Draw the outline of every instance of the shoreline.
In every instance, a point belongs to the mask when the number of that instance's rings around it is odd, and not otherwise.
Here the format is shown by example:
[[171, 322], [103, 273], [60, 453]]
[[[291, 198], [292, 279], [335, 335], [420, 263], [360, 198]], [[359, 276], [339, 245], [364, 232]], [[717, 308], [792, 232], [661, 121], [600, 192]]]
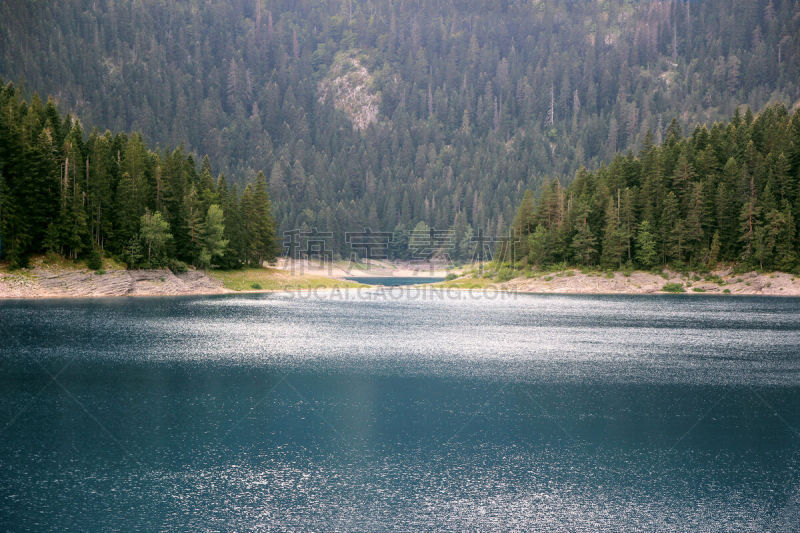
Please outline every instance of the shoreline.
[[[340, 276], [314, 276], [312, 285], [302, 286], [313, 278], [278, 268], [256, 269], [262, 280], [281, 282], [265, 288], [252, 288], [248, 285], [231, 285], [225, 273], [216, 271], [206, 272], [194, 270], [176, 274], [167, 269], [129, 270], [114, 268], [100, 274], [83, 268], [38, 265], [21, 271], [0, 271], [0, 300], [84, 299], [91, 298], [206, 296], [226, 294], [293, 293], [340, 290], [389, 290], [490, 292], [495, 293], [575, 295], [633, 295], [684, 294], [800, 297], [800, 278], [792, 274], [780, 272], [735, 274], [728, 270], [718, 270], [704, 276], [671, 272], [659, 274], [639, 271], [622, 273], [583, 272], [573, 269], [549, 273], [537, 273], [529, 277], [519, 277], [503, 281], [484, 278], [461, 277], [445, 282], [392, 286], [362, 284], [342, 285]], [[673, 290], [663, 290], [669, 284]]]
[[730, 269], [718, 270], [703, 274], [666, 271], [659, 274], [641, 271], [604, 273], [592, 272], [585, 272], [575, 269], [567, 269], [563, 271], [537, 275], [529, 278], [516, 278], [496, 284], [500, 288], [527, 293], [556, 294], [683, 294], [714, 295], [784, 296], [793, 297], [800, 296], [800, 278], [793, 274], [782, 272], [758, 273], [760, 272], [733, 273]]
[[94, 271], [82, 268], [46, 268], [38, 266], [20, 271], [0, 271], [0, 301], [7, 299], [44, 299], [97, 298], [175, 296], [225, 294], [233, 291], [223, 287], [222, 283], [202, 271], [191, 270], [176, 274], [167, 269], [128, 270], [120, 269], [110, 269], [99, 274]]

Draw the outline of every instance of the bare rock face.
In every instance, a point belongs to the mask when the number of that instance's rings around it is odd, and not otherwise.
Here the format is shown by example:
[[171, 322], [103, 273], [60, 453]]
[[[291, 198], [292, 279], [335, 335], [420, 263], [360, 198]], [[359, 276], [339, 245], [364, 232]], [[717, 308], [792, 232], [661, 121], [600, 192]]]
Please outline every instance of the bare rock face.
[[75, 297], [132, 296], [146, 296], [196, 294], [208, 294], [228, 292], [219, 281], [199, 271], [188, 271], [177, 275], [167, 269], [137, 270], [111, 270], [101, 274], [83, 269], [72, 270], [35, 268], [24, 275], [16, 274], [0, 275], [0, 298]]
[[364, 67], [355, 51], [337, 53], [326, 77], [321, 80], [318, 85], [319, 102], [324, 102], [328, 97], [332, 97], [335, 107], [345, 113], [353, 124], [354, 128], [360, 131], [365, 129], [371, 124], [377, 122], [381, 97], [380, 93], [374, 89], [374, 80], [368, 69]]

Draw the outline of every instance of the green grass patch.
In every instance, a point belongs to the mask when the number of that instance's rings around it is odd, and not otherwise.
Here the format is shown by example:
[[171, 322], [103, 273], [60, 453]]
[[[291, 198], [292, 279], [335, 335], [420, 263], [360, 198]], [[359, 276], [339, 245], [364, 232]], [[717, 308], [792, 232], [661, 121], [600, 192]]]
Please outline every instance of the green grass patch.
[[662, 287], [661, 291], [669, 293], [683, 293], [687, 291], [685, 289], [682, 283], [667, 283]]
[[704, 277], [705, 281], [713, 283], [720, 285], [724, 285], [726, 284], [725, 280], [718, 275], [714, 274], [709, 274]]
[[516, 277], [516, 273], [509, 268], [503, 267], [497, 272], [496, 277], [496, 282], [503, 282], [508, 281]]
[[691, 290], [694, 292], [698, 293], [702, 293], [706, 292], [705, 289], [704, 289], [700, 287], [695, 287]]
[[727, 288], [722, 291], [725, 294], [731, 294], [731, 290]]
[[433, 287], [442, 288], [471, 289], [478, 289], [489, 288], [493, 286], [495, 282], [489, 278], [461, 278], [442, 282], [430, 285]]
[[236, 291], [257, 290], [287, 290], [333, 288], [347, 288], [368, 287], [366, 285], [351, 281], [297, 273], [294, 275], [290, 272], [272, 268], [246, 268], [239, 270], [218, 270], [208, 271], [210, 275], [220, 280], [225, 288]]

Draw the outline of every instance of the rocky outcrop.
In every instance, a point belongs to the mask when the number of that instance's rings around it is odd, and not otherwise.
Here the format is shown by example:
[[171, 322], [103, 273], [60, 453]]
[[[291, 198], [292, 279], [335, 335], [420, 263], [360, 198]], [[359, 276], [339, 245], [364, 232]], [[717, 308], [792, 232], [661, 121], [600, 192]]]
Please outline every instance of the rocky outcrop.
[[364, 130], [371, 124], [377, 122], [379, 109], [381, 100], [380, 93], [374, 90], [374, 81], [372, 76], [362, 64], [355, 51], [338, 53], [329, 70], [328, 75], [319, 82], [318, 87], [319, 100], [322, 102], [331, 97], [336, 108], [344, 112], [352, 122], [355, 129]]

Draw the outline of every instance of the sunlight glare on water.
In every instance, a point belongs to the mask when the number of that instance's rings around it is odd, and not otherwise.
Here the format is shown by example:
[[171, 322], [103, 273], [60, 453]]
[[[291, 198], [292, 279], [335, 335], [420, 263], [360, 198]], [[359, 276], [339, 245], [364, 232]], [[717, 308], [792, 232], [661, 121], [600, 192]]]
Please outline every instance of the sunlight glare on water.
[[0, 302], [0, 528], [19, 530], [218, 530], [464, 530], [791, 530], [800, 520], [800, 302], [796, 299], [685, 297], [593, 297], [466, 293], [373, 290], [160, 299]]

